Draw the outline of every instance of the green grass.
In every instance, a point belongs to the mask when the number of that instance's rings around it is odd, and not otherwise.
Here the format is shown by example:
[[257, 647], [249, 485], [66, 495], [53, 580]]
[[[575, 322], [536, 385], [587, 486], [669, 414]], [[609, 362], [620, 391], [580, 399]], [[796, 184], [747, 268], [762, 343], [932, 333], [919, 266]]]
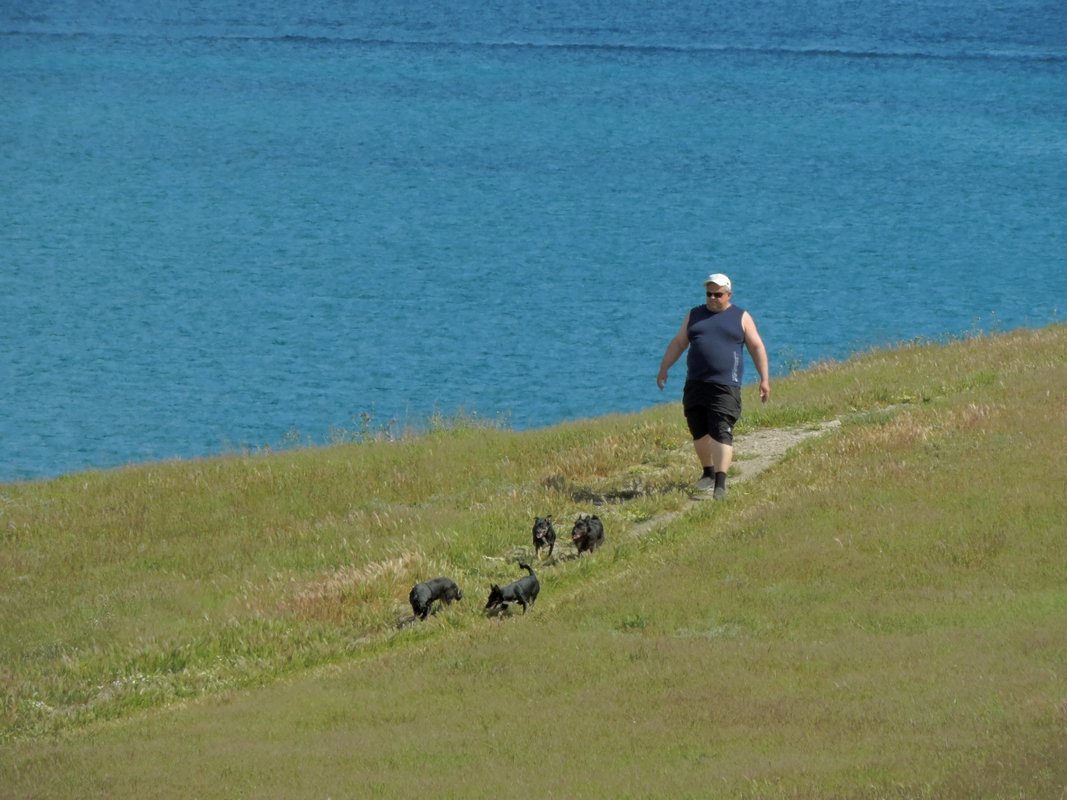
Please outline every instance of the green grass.
[[[1067, 471], [1067, 326], [940, 343], [915, 343], [809, 369], [777, 382], [773, 403], [763, 407], [748, 393], [741, 432], [842, 419], [840, 428], [800, 444], [759, 478], [734, 485], [728, 503], [692, 503], [687, 490], [697, 471], [677, 405], [517, 434], [465, 418], [395, 442], [373, 437], [328, 447], [143, 466], [0, 487], [0, 797], [240, 797], [501, 796], [517, 791], [544, 797], [1044, 798], [1067, 792], [1067, 550], [1063, 481]], [[596, 556], [538, 565], [543, 594], [529, 614], [489, 620], [480, 613], [489, 584], [518, 578], [534, 515], [553, 513], [564, 541], [573, 515], [594, 510], [605, 520], [609, 542]], [[438, 573], [456, 578], [467, 597], [424, 623], [402, 627], [410, 585]], [[631, 534], [638, 522], [681, 512], [640, 539]]]

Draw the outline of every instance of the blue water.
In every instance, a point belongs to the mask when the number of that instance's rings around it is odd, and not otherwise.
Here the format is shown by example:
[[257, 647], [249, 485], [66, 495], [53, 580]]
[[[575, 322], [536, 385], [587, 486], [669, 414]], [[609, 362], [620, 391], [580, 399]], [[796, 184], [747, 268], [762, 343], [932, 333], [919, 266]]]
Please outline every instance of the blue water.
[[684, 374], [679, 363], [664, 394], [654, 384], [661, 353], [711, 270], [732, 275], [736, 302], [752, 311], [770, 351], [773, 373], [899, 341], [1048, 324], [1067, 318], [1067, 9], [1061, 0], [673, 2], [324, 2], [6, 0], [0, 3], [0, 481], [32, 479], [129, 463], [324, 441], [370, 426], [403, 426], [462, 411], [522, 429], [678, 400]]

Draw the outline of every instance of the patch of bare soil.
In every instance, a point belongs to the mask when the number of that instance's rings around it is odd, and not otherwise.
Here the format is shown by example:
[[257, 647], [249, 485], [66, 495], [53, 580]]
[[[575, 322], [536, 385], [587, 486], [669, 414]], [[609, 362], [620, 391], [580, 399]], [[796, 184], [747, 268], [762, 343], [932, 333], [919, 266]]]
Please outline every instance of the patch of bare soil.
[[[730, 478], [731, 486], [751, 479], [781, 460], [791, 448], [803, 441], [822, 434], [840, 425], [840, 420], [832, 420], [817, 426], [760, 430], [735, 438], [733, 464], [735, 473]], [[664, 513], [635, 525], [631, 531], [631, 535], [642, 536], [684, 514], [684, 510]], [[696, 463], [691, 444], [686, 443], [685, 448]]]
[[840, 420], [832, 420], [815, 427], [760, 430], [735, 439], [735, 447], [734, 464], [740, 474], [731, 477], [731, 482], [735, 484], [754, 477], [783, 458], [787, 451], [804, 440], [815, 437], [840, 426]]

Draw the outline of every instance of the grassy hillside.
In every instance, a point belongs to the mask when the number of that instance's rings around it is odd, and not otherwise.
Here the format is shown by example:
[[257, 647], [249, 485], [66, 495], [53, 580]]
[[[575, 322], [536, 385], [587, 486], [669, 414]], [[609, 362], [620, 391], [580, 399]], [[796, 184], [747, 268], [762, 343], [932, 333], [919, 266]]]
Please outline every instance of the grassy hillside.
[[[735, 487], [725, 503], [693, 503], [688, 490], [697, 473], [679, 409], [673, 403], [645, 412], [517, 433], [459, 420], [401, 442], [374, 441], [272, 454], [151, 465], [0, 487], [0, 687], [0, 797], [243, 797], [500, 796], [517, 791], [540, 797], [1061, 797], [1067, 789], [1067, 502], [1067, 325], [942, 344], [914, 344], [812, 369], [776, 383], [774, 402], [762, 409], [749, 393], [741, 433], [842, 420], [839, 428], [796, 446], [779, 465]], [[556, 561], [538, 564], [542, 595], [530, 613], [489, 620], [480, 612], [490, 585], [518, 578], [534, 515], [552, 513], [563, 540]], [[410, 585], [438, 574], [453, 576], [467, 596], [424, 623], [406, 624]], [[592, 557], [575, 558], [565, 538], [576, 513], [595, 511], [604, 519], [609, 543]]]

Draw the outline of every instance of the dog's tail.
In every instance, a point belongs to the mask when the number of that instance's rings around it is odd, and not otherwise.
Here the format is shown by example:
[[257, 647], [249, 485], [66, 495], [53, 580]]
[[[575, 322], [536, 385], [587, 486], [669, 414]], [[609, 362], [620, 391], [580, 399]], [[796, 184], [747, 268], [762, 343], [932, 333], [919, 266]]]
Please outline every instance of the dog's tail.
[[527, 570], [529, 575], [533, 576], [535, 575], [534, 571], [531, 566], [524, 562], [520, 562], [518, 566]]

